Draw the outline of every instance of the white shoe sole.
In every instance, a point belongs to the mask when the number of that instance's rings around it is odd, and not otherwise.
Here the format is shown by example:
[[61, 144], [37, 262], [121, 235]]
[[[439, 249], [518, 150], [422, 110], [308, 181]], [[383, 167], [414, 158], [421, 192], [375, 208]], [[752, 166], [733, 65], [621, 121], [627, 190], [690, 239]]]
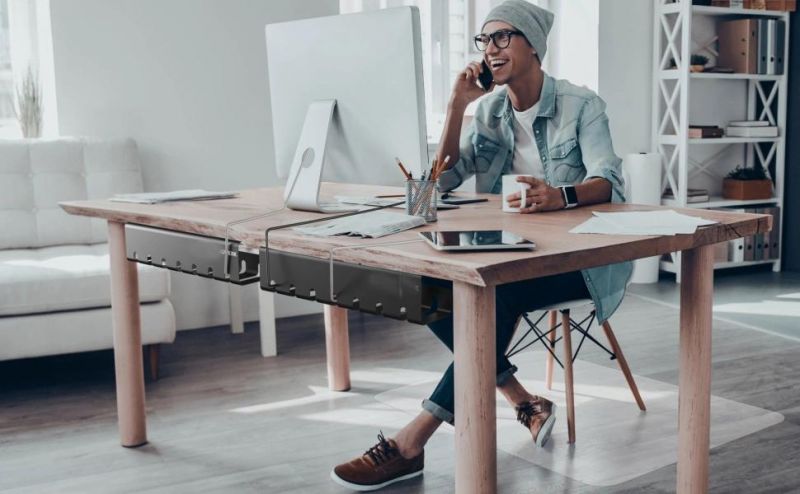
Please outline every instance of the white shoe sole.
[[544, 447], [548, 440], [550, 436], [555, 422], [556, 414], [556, 405], [552, 403], [551, 414], [542, 426], [536, 439], [535, 443], [537, 447]]
[[362, 492], [378, 490], [394, 483], [413, 478], [422, 475], [423, 471], [422, 469], [419, 471], [395, 478], [380, 484], [370, 485], [364, 485], [351, 483], [341, 478], [332, 469], [330, 476], [333, 481], [338, 484], [349, 489]]

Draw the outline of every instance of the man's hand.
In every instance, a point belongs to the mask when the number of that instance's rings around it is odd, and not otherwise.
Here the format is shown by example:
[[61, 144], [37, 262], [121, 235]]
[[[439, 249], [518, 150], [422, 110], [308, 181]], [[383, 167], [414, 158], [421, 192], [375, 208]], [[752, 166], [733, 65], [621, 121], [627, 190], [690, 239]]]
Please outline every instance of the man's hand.
[[542, 180], [532, 177], [526, 177], [522, 176], [516, 178], [517, 182], [526, 183], [532, 186], [527, 190], [525, 204], [521, 204], [520, 192], [516, 192], [507, 196], [507, 200], [510, 206], [516, 208], [522, 206], [519, 213], [529, 213], [549, 211], [563, 209], [565, 204], [561, 189], [552, 187]]
[[[457, 76], [452, 89], [450, 103], [450, 107], [465, 108], [469, 104], [484, 95], [488, 91], [485, 91], [477, 85], [477, 79], [482, 70], [482, 66], [480, 61], [474, 61], [469, 63], [461, 73]], [[493, 83], [490, 90], [494, 87]]]

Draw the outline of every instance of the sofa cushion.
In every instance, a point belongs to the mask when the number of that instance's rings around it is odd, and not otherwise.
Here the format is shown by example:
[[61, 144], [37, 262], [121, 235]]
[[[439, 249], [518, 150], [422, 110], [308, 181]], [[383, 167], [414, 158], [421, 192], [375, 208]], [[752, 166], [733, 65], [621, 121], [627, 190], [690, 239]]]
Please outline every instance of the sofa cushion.
[[[50, 355], [108, 349], [113, 347], [112, 315], [110, 307], [89, 310], [62, 312], [34, 315], [0, 317], [0, 360], [36, 357]], [[168, 299], [160, 302], [140, 305], [142, 345], [174, 342], [176, 333], [174, 311]]]
[[[108, 244], [58, 246], [35, 249], [18, 249], [0, 250], [0, 316], [27, 314], [42, 312], [80, 309], [110, 306], [110, 280]], [[145, 302], [157, 301], [168, 297], [170, 289], [169, 273], [166, 269], [138, 264], [140, 301]]]
[[142, 180], [137, 148], [134, 140], [62, 139], [55, 140], [13, 140], [0, 142], [0, 224], [2, 231], [0, 238], [0, 249], [43, 247], [55, 245], [97, 243], [106, 241], [105, 221], [66, 214], [57, 204], [61, 201], [107, 198], [118, 193], [142, 192]]

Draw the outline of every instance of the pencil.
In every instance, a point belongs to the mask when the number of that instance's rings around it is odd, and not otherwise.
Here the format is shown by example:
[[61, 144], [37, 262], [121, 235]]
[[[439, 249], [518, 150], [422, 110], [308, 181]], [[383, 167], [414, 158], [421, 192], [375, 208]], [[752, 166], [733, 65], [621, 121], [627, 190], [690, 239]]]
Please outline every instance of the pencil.
[[440, 176], [445, 170], [448, 162], [449, 162], [450, 158], [448, 154], [441, 163], [439, 163], [435, 170], [433, 178], [433, 180], [437, 180]]
[[412, 180], [412, 176], [410, 174], [403, 165], [401, 161], [396, 157], [395, 159], [398, 166], [401, 170], [407, 180]]

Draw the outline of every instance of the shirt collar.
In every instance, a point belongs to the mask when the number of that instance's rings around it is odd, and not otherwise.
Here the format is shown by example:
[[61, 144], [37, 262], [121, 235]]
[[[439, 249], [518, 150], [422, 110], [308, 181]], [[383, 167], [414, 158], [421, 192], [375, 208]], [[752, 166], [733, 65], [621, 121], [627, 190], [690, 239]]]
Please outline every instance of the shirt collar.
[[[555, 114], [555, 80], [546, 73], [543, 73], [544, 77], [539, 102], [539, 106], [538, 117], [552, 118]], [[506, 94], [504, 103], [495, 115], [498, 118], [505, 116], [509, 118], [512, 116], [512, 107], [509, 96]]]

